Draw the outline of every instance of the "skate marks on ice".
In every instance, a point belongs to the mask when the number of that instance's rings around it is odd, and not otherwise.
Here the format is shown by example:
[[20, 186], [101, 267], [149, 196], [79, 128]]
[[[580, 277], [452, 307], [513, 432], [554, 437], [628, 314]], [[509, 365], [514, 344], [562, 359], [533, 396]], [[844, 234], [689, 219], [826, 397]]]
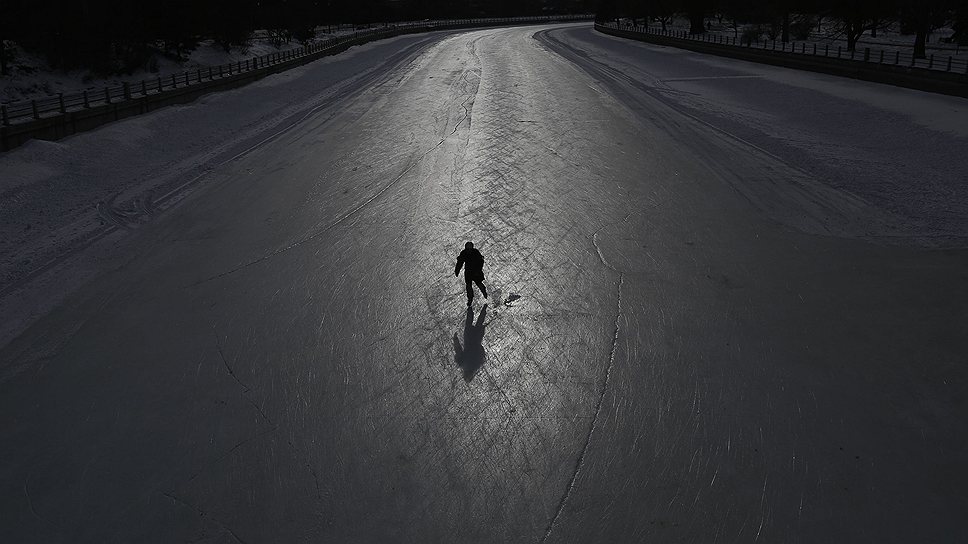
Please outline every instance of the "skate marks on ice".
[[334, 229], [344, 225], [363, 211], [379, 203], [394, 188], [407, 182], [412, 183], [419, 182], [419, 175], [410, 176], [414, 172], [418, 172], [421, 168], [432, 167], [436, 154], [446, 152], [446, 144], [452, 139], [459, 139], [458, 131], [463, 125], [466, 129], [470, 126], [472, 111], [480, 79], [480, 68], [462, 71], [453, 91], [457, 93], [444, 101], [445, 107], [460, 99], [457, 115], [436, 113], [434, 117], [434, 125], [441, 125], [423, 149], [414, 149], [402, 165], [402, 169], [365, 200], [350, 205], [329, 222], [307, 232], [293, 241], [284, 244], [223, 271], [192, 283], [192, 287], [231, 275], [255, 265], [260, 264], [319, 239]]

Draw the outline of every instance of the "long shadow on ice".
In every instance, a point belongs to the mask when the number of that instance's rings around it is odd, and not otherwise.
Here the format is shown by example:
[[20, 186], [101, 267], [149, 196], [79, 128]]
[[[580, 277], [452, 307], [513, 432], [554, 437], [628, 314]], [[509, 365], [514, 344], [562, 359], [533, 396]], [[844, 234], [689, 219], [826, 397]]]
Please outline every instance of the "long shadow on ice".
[[482, 308], [476, 323], [474, 323], [474, 314], [472, 308], [467, 308], [463, 337], [463, 347], [456, 332], [453, 337], [456, 364], [462, 369], [464, 379], [468, 382], [472, 381], [477, 372], [483, 365], [485, 361], [485, 353], [482, 343], [486, 326], [485, 320], [487, 309], [486, 303]]

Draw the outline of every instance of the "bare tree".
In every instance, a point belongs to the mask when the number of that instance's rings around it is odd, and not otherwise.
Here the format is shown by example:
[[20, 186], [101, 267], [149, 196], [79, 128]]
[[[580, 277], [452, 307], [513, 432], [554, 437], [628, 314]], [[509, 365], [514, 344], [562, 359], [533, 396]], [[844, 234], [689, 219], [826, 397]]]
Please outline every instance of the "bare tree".
[[0, 36], [0, 75], [8, 75], [7, 56], [7, 52], [5, 44], [5, 40]]
[[902, 23], [915, 31], [914, 58], [925, 58], [927, 37], [935, 30], [946, 25], [955, 18], [955, 3], [951, 0], [921, 0], [916, 2], [911, 0], [905, 0], [901, 10]]
[[690, 34], [702, 34], [706, 32], [705, 24], [705, 16], [706, 12], [710, 7], [710, 2], [703, 0], [684, 0], [683, 5], [690, 24]]
[[848, 0], [843, 2], [836, 4], [832, 11], [832, 15], [839, 21], [840, 31], [844, 36], [847, 42], [847, 51], [854, 51], [857, 41], [870, 26], [873, 19], [879, 8], [878, 4], [872, 0]]

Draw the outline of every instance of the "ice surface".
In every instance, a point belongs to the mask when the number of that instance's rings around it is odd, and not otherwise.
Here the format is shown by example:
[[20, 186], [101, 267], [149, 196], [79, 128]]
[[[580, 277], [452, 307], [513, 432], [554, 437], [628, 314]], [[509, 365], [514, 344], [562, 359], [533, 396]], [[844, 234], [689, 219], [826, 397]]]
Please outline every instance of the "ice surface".
[[[15, 542], [137, 541], [346, 542], [855, 542], [947, 542], [966, 532], [965, 333], [968, 258], [963, 250], [930, 251], [857, 239], [844, 201], [871, 216], [879, 206], [852, 200], [772, 147], [764, 133], [755, 140], [711, 128], [737, 109], [728, 103], [708, 114], [666, 99], [650, 79], [626, 79], [593, 64], [599, 37], [586, 25], [574, 27], [493, 29], [433, 38], [433, 43], [331, 110], [298, 108], [265, 131], [209, 161], [205, 183], [176, 206], [115, 237], [120, 258], [0, 352], [0, 534]], [[521, 295], [511, 306], [475, 304], [470, 325], [453, 259], [466, 239], [482, 250], [492, 296]], [[133, 144], [124, 172], [154, 169], [151, 138]], [[693, 78], [702, 62], [676, 67], [675, 52], [650, 58], [649, 73], [676, 70]], [[210, 124], [236, 109], [216, 101], [192, 110]], [[75, 168], [97, 171], [106, 159], [77, 146]], [[188, 129], [170, 140], [172, 152], [198, 145]], [[638, 56], [633, 47], [609, 54]], [[289, 86], [266, 84], [283, 95]]]

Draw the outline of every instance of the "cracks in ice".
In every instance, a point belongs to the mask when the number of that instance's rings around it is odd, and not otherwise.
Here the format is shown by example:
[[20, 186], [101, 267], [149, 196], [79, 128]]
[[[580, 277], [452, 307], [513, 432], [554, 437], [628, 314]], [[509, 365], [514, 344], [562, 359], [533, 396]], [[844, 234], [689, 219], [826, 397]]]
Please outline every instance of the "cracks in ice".
[[[256, 409], [265, 423], [269, 426], [267, 430], [242, 440], [216, 458], [210, 465], [215, 465], [243, 446], [264, 436], [276, 432], [280, 426], [274, 422], [265, 411], [262, 406], [248, 396], [252, 389], [239, 378], [225, 356], [215, 325], [213, 323], [212, 328], [215, 337], [216, 347], [219, 357], [228, 374], [241, 388], [243, 398]], [[304, 460], [303, 464], [313, 477], [317, 499], [321, 501], [322, 495], [318, 475], [315, 469], [308, 461]], [[304, 459], [308, 456], [300, 452], [290, 439], [286, 439], [287, 444], [296, 456]], [[202, 470], [189, 476], [188, 481], [192, 481], [200, 475]]]
[[247, 544], [233, 529], [223, 522], [213, 516], [209, 515], [206, 511], [183, 499], [172, 493], [164, 492], [162, 495], [183, 506], [188, 508], [196, 513], [201, 518], [206, 518], [210, 520], [232, 536], [235, 540], [241, 544]]
[[[454, 135], [465, 120], [470, 124], [471, 111], [473, 107], [473, 103], [475, 100], [477, 95], [477, 91], [479, 87], [479, 81], [480, 77], [478, 75], [478, 84], [475, 88], [475, 91], [468, 96], [459, 106], [464, 110], [464, 114], [461, 118], [455, 125], [450, 135]], [[467, 73], [466, 71], [461, 75], [461, 79], [468, 84], [471, 84], [467, 79]], [[470, 103], [470, 107], [468, 107], [468, 103]]]
[[32, 473], [29, 473], [25, 479], [24, 482], [23, 488], [29, 511], [38, 520], [53, 526], [59, 528], [57, 524], [41, 516], [36, 510], [29, 492], [29, 481]]
[[247, 396], [251, 392], [251, 388], [239, 379], [225, 357], [217, 331], [213, 324], [213, 333], [215, 337], [217, 351], [222, 362], [229, 375], [242, 389], [242, 393], [244, 397], [259, 413], [264, 421], [274, 428], [274, 424], [260, 405]]
[[[240, 448], [247, 444], [276, 431], [277, 427], [274, 426], [260, 433], [240, 441], [231, 448], [220, 455], [210, 463], [212, 465], [216, 465]], [[188, 479], [188, 481], [193, 481], [204, 471], [200, 471], [192, 474]]]
[[573, 490], [584, 463], [585, 458], [592, 436], [596, 430], [605, 394], [608, 386], [610, 375], [614, 362], [620, 328], [619, 324], [622, 312], [622, 289], [624, 285], [624, 273], [616, 269], [605, 259], [597, 240], [599, 230], [592, 235], [592, 242], [600, 260], [605, 267], [620, 275], [617, 287], [617, 303], [613, 335], [604, 376], [590, 426], [582, 448], [575, 465], [573, 473], [566, 487], [553, 517], [540, 541], [545, 542], [550, 536], [563, 512]]

